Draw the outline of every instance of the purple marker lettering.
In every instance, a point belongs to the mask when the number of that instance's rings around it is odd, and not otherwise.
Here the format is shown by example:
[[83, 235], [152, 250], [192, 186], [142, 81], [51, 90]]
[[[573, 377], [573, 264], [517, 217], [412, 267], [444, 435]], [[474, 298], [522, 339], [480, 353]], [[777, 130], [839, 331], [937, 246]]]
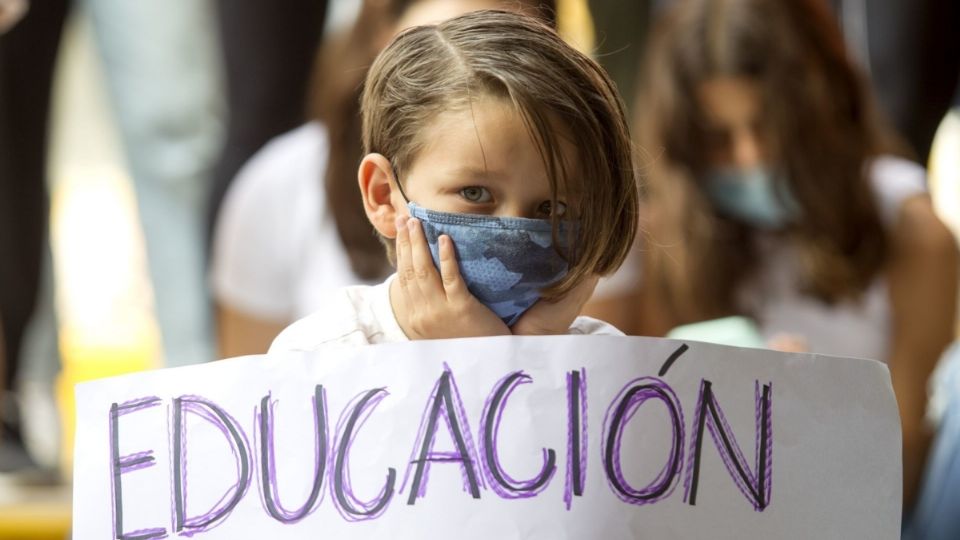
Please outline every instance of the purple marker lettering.
[[336, 455], [334, 460], [333, 477], [331, 484], [338, 511], [347, 521], [357, 521], [374, 519], [383, 514], [392, 499], [396, 477], [396, 470], [392, 467], [388, 469], [385, 485], [378, 496], [370, 502], [359, 501], [353, 494], [349, 471], [349, 451], [359, 429], [364, 424], [378, 404], [388, 395], [387, 389], [381, 388], [365, 392], [356, 397], [345, 409], [337, 425]]
[[[250, 445], [237, 421], [219, 406], [201, 396], [188, 396], [176, 397], [173, 402], [173, 463], [175, 531], [182, 536], [190, 536], [211, 529], [224, 521], [244, 496], [251, 480], [251, 466]], [[187, 478], [186, 469], [187, 453], [186, 418], [187, 414], [192, 414], [206, 421], [218, 429], [229, 442], [237, 467], [237, 481], [227, 489], [223, 496], [214, 507], [197, 516], [187, 516]]]
[[556, 452], [551, 449], [543, 449], [544, 464], [539, 474], [532, 479], [524, 481], [514, 480], [505, 472], [499, 462], [497, 441], [499, 432], [499, 427], [507, 400], [517, 386], [532, 382], [532, 378], [521, 371], [512, 373], [499, 381], [485, 404], [480, 435], [480, 453], [483, 458], [484, 474], [492, 489], [503, 498], [510, 499], [534, 497], [545, 489], [556, 470]]
[[[460, 464], [464, 482], [464, 491], [469, 492], [474, 499], [480, 498], [480, 488], [485, 487], [476, 469], [477, 453], [470, 435], [470, 430], [462, 400], [449, 366], [446, 366], [434, 388], [424, 413], [416, 443], [407, 468], [401, 492], [405, 487], [412, 469], [413, 475], [407, 505], [415, 504], [416, 499], [425, 495], [430, 464], [434, 462], [447, 463], [454, 462]], [[451, 452], [434, 451], [433, 447], [438, 425], [442, 417], [457, 449]]]
[[[603, 439], [603, 461], [608, 483], [615, 494], [625, 502], [638, 505], [652, 504], [669, 496], [675, 487], [682, 465], [684, 426], [681, 406], [670, 386], [661, 379], [654, 377], [642, 377], [629, 382], [614, 400], [605, 417]], [[621, 440], [623, 429], [639, 408], [650, 399], [661, 401], [669, 412], [671, 424], [671, 450], [667, 462], [656, 478], [646, 487], [639, 489], [631, 487], [624, 477], [621, 466]]]
[[277, 401], [271, 401], [269, 394], [262, 399], [260, 408], [256, 414], [261, 454], [261, 501], [270, 516], [283, 523], [296, 523], [312, 513], [319, 505], [322, 499], [322, 483], [325, 475], [328, 456], [328, 436], [325, 391], [321, 385], [316, 385], [312, 400], [314, 419], [314, 476], [312, 487], [307, 499], [302, 506], [294, 510], [286, 510], [280, 502], [277, 484], [275, 439], [274, 432], [274, 408]]

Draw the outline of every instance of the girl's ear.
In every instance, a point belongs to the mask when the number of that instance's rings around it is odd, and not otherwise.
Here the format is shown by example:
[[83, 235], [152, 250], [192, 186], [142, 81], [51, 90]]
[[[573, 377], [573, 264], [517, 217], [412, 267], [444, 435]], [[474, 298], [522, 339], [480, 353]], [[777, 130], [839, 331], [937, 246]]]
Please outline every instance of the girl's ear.
[[373, 226], [381, 235], [387, 238], [396, 238], [396, 226], [395, 222], [397, 215], [406, 215], [406, 208], [397, 208], [395, 203], [393, 167], [388, 159], [380, 154], [372, 153], [365, 156], [361, 162], [358, 171], [358, 180], [366, 215]]

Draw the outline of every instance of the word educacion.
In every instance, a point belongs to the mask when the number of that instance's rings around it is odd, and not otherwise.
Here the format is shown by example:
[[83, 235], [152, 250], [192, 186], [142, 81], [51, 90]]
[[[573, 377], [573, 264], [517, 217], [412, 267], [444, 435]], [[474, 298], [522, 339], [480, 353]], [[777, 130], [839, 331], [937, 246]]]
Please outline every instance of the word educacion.
[[[288, 509], [281, 504], [275, 465], [278, 453], [274, 446], [274, 404], [268, 393], [259, 403], [251, 431], [257, 436], [253, 453], [242, 425], [219, 405], [201, 396], [185, 395], [169, 400], [172, 471], [171, 489], [173, 534], [192, 536], [222, 523], [248, 492], [254, 474], [259, 474], [260, 498], [266, 514], [279, 522], [291, 524], [304, 519], [319, 507], [325, 482], [338, 513], [347, 521], [375, 520], [405, 493], [405, 505], [414, 506], [426, 493], [429, 468], [433, 465], [459, 466], [467, 494], [477, 500], [488, 489], [498, 497], [512, 499], [536, 497], [551, 483], [559, 466], [556, 450], [544, 447], [541, 470], [532, 478], [518, 481], [505, 471], [498, 458], [497, 433], [512, 393], [521, 385], [534, 383], [531, 376], [520, 370], [508, 374], [495, 384], [485, 402], [475, 439], [451, 368], [444, 367], [427, 398], [418, 433], [399, 490], [397, 469], [388, 467], [380, 494], [363, 501], [352, 490], [349, 467], [351, 444], [379, 404], [390, 395], [387, 388], [374, 388], [358, 394], [345, 406], [335, 426], [328, 421], [326, 387], [317, 384], [312, 395], [314, 456], [312, 486], [307, 499], [298, 508]], [[766, 509], [771, 498], [772, 442], [772, 385], [755, 382], [754, 394], [756, 429], [752, 443], [757, 452], [751, 468], [726, 419], [709, 380], [701, 379], [688, 444], [681, 402], [662, 377], [642, 377], [629, 381], [608, 405], [600, 434], [602, 473], [610, 490], [624, 503], [639, 505], [653, 504], [670, 496], [682, 478], [684, 502], [696, 505], [704, 436], [708, 432], [732, 480], [756, 512]], [[217, 427], [229, 444], [238, 469], [236, 481], [214, 507], [201, 514], [189, 515], [186, 509], [186, 420], [192, 415]], [[669, 418], [670, 431], [655, 435], [667, 437], [671, 444], [667, 460], [657, 477], [642, 488], [625, 478], [621, 466], [621, 437], [640, 406], [651, 401], [661, 402]], [[170, 534], [163, 527], [123, 532], [124, 475], [157, 464], [152, 449], [120, 456], [121, 418], [165, 403], [159, 397], [145, 397], [123, 403], [113, 403], [109, 411], [114, 528], [114, 538], [160, 539]], [[566, 401], [567, 433], [563, 501], [569, 511], [577, 497], [583, 496], [587, 472], [588, 431], [586, 427], [587, 395], [586, 368], [566, 374]], [[443, 451], [433, 449], [436, 436], [440, 429], [447, 430], [454, 448]]]

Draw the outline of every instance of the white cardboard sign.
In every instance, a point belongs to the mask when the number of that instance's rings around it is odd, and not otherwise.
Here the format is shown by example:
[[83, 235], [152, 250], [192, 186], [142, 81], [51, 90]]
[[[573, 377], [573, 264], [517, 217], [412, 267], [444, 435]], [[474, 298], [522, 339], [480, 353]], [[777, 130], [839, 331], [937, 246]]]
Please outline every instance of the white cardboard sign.
[[564, 336], [430, 341], [353, 348], [333, 347], [308, 354], [268, 355], [118, 377], [78, 385], [73, 532], [78, 539], [220, 538], [457, 539], [740, 538], [899, 538], [901, 502], [901, 444], [897, 410], [886, 366], [872, 361], [774, 352], [650, 338]]

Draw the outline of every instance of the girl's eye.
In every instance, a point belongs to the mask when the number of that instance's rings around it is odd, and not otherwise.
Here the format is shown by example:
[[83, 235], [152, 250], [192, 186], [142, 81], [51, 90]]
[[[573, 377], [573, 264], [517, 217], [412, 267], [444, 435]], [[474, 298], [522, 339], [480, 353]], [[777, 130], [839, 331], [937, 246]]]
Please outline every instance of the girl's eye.
[[476, 186], [472, 186], [461, 189], [459, 193], [463, 198], [473, 203], [487, 203], [492, 201], [492, 196], [486, 188]]
[[720, 129], [708, 129], [705, 133], [705, 141], [708, 148], [714, 151], [722, 151], [726, 149], [730, 146], [731, 138], [730, 134], [728, 131]]
[[557, 200], [555, 208], [551, 201], [544, 201], [539, 206], [537, 210], [538, 215], [546, 217], [562, 217], [566, 214], [567, 207], [566, 203]]

